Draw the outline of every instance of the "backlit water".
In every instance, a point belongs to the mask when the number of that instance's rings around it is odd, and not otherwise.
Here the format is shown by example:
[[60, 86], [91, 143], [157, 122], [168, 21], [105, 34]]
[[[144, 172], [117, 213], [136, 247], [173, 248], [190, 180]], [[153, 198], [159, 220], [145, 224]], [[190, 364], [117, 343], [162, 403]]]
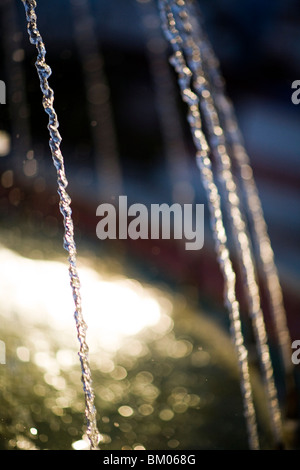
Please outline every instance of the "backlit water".
[[[224, 280], [224, 297], [229, 316], [233, 350], [227, 337], [200, 312], [193, 312], [187, 300], [176, 294], [157, 289], [103, 267], [93, 254], [81, 259], [79, 276], [70, 198], [67, 192], [68, 183], [61, 151], [58, 119], [54, 107], [54, 93], [47, 82], [52, 72], [45, 59], [46, 49], [38, 29], [34, 1], [24, 0], [30, 42], [35, 45], [38, 53], [36, 65], [42, 93], [43, 107], [49, 118], [50, 149], [57, 176], [59, 203], [64, 225], [64, 246], [68, 253], [69, 281], [71, 292], [66, 291], [66, 267], [56, 252], [45, 256], [45, 245], [20, 256], [21, 245], [9, 250], [4, 241], [0, 254], [4, 275], [2, 284], [3, 306], [1, 312], [7, 355], [1, 379], [3, 448], [93, 448], [120, 448], [126, 449], [163, 448], [236, 448], [268, 446], [265, 433], [260, 431], [266, 415], [255, 402], [260, 384], [250, 376], [250, 367], [242, 330], [239, 301], [236, 295], [236, 274], [232, 264], [229, 237], [232, 237], [241, 265], [248, 307], [260, 362], [272, 434], [276, 446], [282, 442], [281, 414], [274, 380], [251, 243], [232, 166], [232, 157], [239, 168], [241, 181], [246, 181], [244, 189], [269, 292], [275, 321], [280, 330], [279, 338], [285, 360], [289, 338], [284, 320], [277, 274], [248, 158], [239, 140], [234, 117], [225, 98], [217, 66], [208, 44], [196, 22], [193, 5], [182, 0], [159, 1], [163, 31], [173, 50], [171, 62], [177, 73], [182, 99], [186, 103], [202, 184], [206, 191], [217, 258]], [[73, 0], [76, 35], [80, 45], [80, 4], [86, 21], [91, 20], [88, 3]], [[83, 67], [88, 53], [95, 54], [95, 38], [92, 34], [81, 51]], [[68, 314], [73, 305], [79, 352], [74, 345], [73, 331]], [[239, 396], [236, 386], [240, 389], [240, 398], [229, 403], [225, 395]], [[81, 414], [85, 414], [86, 426], [78, 421]], [[85, 406], [78, 398], [83, 394]], [[77, 361], [78, 355], [81, 368], [79, 373]], [[86, 82], [90, 81], [91, 75], [86, 74]]]
[[[107, 258], [101, 260], [88, 251], [78, 262], [82, 286], [83, 306], [88, 327], [87, 337], [100, 436], [100, 449], [248, 449], [248, 444], [235, 353], [227, 332], [216, 326], [207, 313], [195, 310], [182, 295], [160, 286], [154, 286], [130, 277], [116, 260]], [[89, 442], [85, 432], [83, 391], [72, 314], [72, 297], [68, 287], [68, 274], [65, 261], [51, 244], [23, 237], [14, 231], [2, 232], [0, 256], [1, 339], [6, 343], [6, 364], [1, 365], [0, 392], [0, 449], [89, 449]], [[264, 410], [262, 388], [258, 380], [254, 379], [254, 389], [260, 415], [263, 447], [270, 445], [270, 437]], [[8, 238], [10, 247], [3, 245]]]

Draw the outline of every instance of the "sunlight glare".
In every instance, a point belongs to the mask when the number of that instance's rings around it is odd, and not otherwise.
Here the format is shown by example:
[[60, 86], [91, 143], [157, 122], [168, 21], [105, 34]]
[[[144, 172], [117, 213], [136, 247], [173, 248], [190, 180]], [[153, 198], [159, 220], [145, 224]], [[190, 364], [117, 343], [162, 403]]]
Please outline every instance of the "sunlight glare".
[[[0, 275], [0, 297], [4, 312], [8, 316], [13, 312], [30, 323], [47, 325], [59, 330], [65, 330], [69, 328], [73, 331], [74, 326], [73, 321], [74, 305], [71, 292], [67, 266], [62, 262], [54, 261], [36, 260], [25, 258], [10, 250], [1, 247], [0, 252], [0, 262], [2, 267]], [[162, 306], [149, 290], [136, 281], [120, 277], [104, 279], [99, 273], [90, 268], [82, 267], [79, 271], [81, 286], [83, 314], [88, 327], [89, 340], [91, 349], [98, 347], [111, 351], [117, 350], [121, 346], [122, 338], [135, 335], [145, 328], [156, 325], [160, 320], [162, 315]]]

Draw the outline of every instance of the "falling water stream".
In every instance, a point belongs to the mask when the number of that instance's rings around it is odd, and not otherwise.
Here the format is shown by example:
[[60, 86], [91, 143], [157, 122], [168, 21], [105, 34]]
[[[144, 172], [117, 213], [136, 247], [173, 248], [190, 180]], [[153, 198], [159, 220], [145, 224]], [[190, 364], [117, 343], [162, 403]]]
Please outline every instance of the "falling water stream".
[[181, 47], [182, 39], [179, 35], [171, 8], [168, 2], [159, 2], [161, 13], [165, 33], [173, 48], [174, 54], [171, 59], [171, 62], [179, 76], [179, 83], [183, 100], [188, 104], [188, 117], [197, 151], [197, 161], [201, 174], [203, 183], [207, 191], [211, 217], [211, 223], [214, 235], [216, 246], [216, 250], [221, 270], [224, 274], [225, 286], [225, 301], [229, 311], [231, 323], [231, 329], [238, 356], [241, 376], [241, 387], [244, 400], [244, 408], [247, 421], [249, 436], [249, 444], [252, 449], [257, 449], [259, 445], [255, 413], [252, 394], [247, 355], [241, 330], [241, 324], [239, 306], [235, 292], [235, 274], [230, 259], [225, 230], [223, 222], [219, 193], [215, 183], [209, 156], [209, 148], [202, 127], [199, 109], [199, 99], [195, 93], [191, 89], [192, 72], [185, 61]]
[[[228, 153], [226, 139], [214, 100], [211, 88], [204, 73], [202, 51], [199, 45], [201, 40], [192, 24], [193, 13], [184, 1], [159, 1], [166, 35], [174, 51], [171, 61], [177, 71], [183, 98], [189, 106], [189, 119], [198, 155], [199, 166], [209, 195], [210, 207], [213, 219], [213, 227], [219, 250], [224, 228], [221, 219], [218, 224], [214, 223], [221, 208], [212, 203], [211, 195], [212, 191], [219, 194], [212, 175], [209, 187], [208, 168], [210, 173], [215, 165], [217, 177], [221, 184], [221, 194], [225, 199], [225, 205], [231, 221], [231, 229], [238, 255], [242, 265], [242, 272], [244, 279], [244, 286], [247, 294], [249, 313], [252, 321], [262, 372], [264, 379], [275, 445], [282, 446], [282, 433], [281, 414], [273, 374], [273, 369], [269, 351], [267, 335], [260, 303], [260, 297], [251, 245], [243, 215], [237, 188], [233, 177], [231, 160]], [[252, 447], [257, 445], [254, 427], [254, 417], [248, 425], [250, 432], [250, 443]], [[235, 274], [224, 268], [224, 274], [228, 292], [230, 278]], [[261, 227], [263, 227], [261, 212], [258, 207], [259, 216], [258, 239], [262, 234]], [[230, 312], [237, 299], [233, 298], [229, 301]], [[224, 262], [224, 256], [219, 252], [219, 260], [221, 267]], [[205, 124], [206, 135], [202, 132], [201, 118]], [[253, 207], [253, 196], [250, 200], [250, 207]], [[244, 414], [249, 421], [249, 412]], [[244, 400], [247, 404], [247, 394]], [[235, 337], [234, 342], [240, 341]], [[236, 286], [231, 286], [234, 291]], [[244, 381], [248, 380], [245, 376]]]
[[249, 157], [243, 144], [243, 140], [238, 126], [233, 107], [225, 92], [224, 85], [224, 81], [219, 70], [219, 65], [211, 46], [201, 26], [199, 15], [195, 4], [190, 4], [191, 11], [190, 20], [194, 30], [198, 36], [198, 44], [203, 63], [204, 72], [211, 87], [216, 108], [218, 111], [220, 122], [225, 134], [226, 140], [231, 150], [230, 155], [237, 164], [238, 174], [246, 199], [248, 210], [253, 228], [253, 234], [254, 242], [257, 246], [259, 255], [259, 259], [262, 266], [268, 293], [270, 299], [271, 311], [276, 330], [284, 367], [289, 381], [293, 366], [290, 360], [290, 350], [291, 340], [289, 331], [287, 326], [285, 309], [283, 303], [283, 297], [278, 274], [274, 259], [274, 255], [268, 233], [258, 192], [251, 167]]
[[[240, 182], [246, 195], [249, 213], [252, 219], [254, 235], [265, 277], [286, 371], [290, 374], [290, 363], [287, 359], [290, 340], [282, 300], [282, 296], [272, 250], [250, 164], [242, 142], [231, 105], [225, 94], [223, 83], [214, 54], [197, 20], [197, 12], [193, 3], [182, 0], [158, 0], [163, 31], [173, 51], [170, 61], [177, 73], [182, 98], [188, 109], [188, 119], [197, 153], [196, 158], [209, 206], [211, 223], [217, 257], [224, 281], [224, 299], [229, 313], [231, 333], [238, 361], [244, 414], [248, 432], [249, 448], [256, 449], [260, 448], [247, 350], [243, 336], [239, 302], [236, 292], [236, 276], [231, 257], [230, 234], [233, 239], [243, 268], [244, 286], [247, 293], [248, 308], [254, 332], [269, 409], [269, 415], [275, 446], [283, 444], [281, 414], [275, 385], [266, 329], [261, 304], [252, 244], [243, 211], [238, 187], [233, 172], [233, 161], [237, 164]], [[87, 433], [91, 449], [98, 449], [99, 435], [97, 427], [94, 397], [86, 336], [87, 326], [82, 315], [81, 288], [76, 263], [76, 250], [70, 198], [66, 190], [68, 184], [65, 172], [63, 156], [60, 149], [61, 137], [58, 131], [58, 121], [54, 106], [54, 94], [48, 83], [51, 70], [45, 61], [46, 50], [37, 25], [36, 0], [22, 0], [25, 8], [30, 42], [36, 46], [38, 53], [36, 65], [43, 97], [43, 106], [49, 117], [50, 148], [57, 175], [60, 210], [63, 216], [65, 230], [64, 237], [64, 247], [68, 252], [70, 282], [75, 306], [75, 320], [80, 348], [79, 353], [85, 397], [85, 413], [87, 424]], [[72, 0], [77, 40], [85, 71], [88, 91], [94, 87], [103, 89], [101, 57], [98, 52], [91, 16], [86, 0]], [[169, 131], [172, 127], [167, 116], [173, 101], [163, 101], [168, 109], [162, 109], [161, 118], [167, 142], [174, 146], [180, 136], [173, 141]], [[164, 95], [163, 81], [167, 78], [158, 75], [159, 58], [150, 55], [152, 70], [158, 83], [158, 97], [160, 102]], [[93, 121], [101, 121], [103, 110], [102, 97], [99, 102], [91, 103], [90, 110]], [[178, 148], [174, 154], [171, 149], [169, 154], [176, 158], [173, 164], [174, 178], [180, 180]], [[109, 164], [118, 166], [117, 157], [113, 148], [113, 157]], [[226, 215], [229, 221], [230, 233], [226, 227]], [[111, 149], [108, 144], [106, 155], [108, 157]], [[152, 2], [149, 6], [151, 13], [153, 9]], [[222, 206], [225, 200], [225, 212]]]

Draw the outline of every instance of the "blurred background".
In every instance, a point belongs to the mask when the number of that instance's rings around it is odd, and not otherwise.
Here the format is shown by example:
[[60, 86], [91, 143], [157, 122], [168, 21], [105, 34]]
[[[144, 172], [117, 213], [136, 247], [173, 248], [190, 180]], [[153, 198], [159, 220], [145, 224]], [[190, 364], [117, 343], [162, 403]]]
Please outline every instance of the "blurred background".
[[[174, 305], [178, 296], [193, 309], [206, 312], [222, 330], [228, 328], [227, 313], [223, 306], [223, 281], [217, 264], [208, 218], [208, 207], [195, 162], [195, 150], [186, 120], [186, 108], [181, 102], [175, 75], [168, 63], [169, 49], [161, 33], [156, 3], [145, 1], [53, 0], [37, 3], [38, 24], [47, 49], [46, 61], [51, 67], [50, 85], [55, 91], [55, 105], [63, 138], [62, 145], [71, 198], [78, 252], [92, 263], [104, 260], [107, 269], [169, 291]], [[220, 63], [229, 96], [233, 102], [257, 183], [283, 289], [288, 323], [292, 339], [300, 339], [299, 309], [300, 305], [300, 220], [299, 216], [300, 198], [300, 107], [291, 103], [292, 82], [300, 78], [300, 8], [297, 0], [253, 1], [199, 0], [204, 26]], [[7, 86], [6, 105], [0, 105], [0, 219], [1, 245], [33, 260], [61, 257], [62, 223], [56, 190], [56, 177], [48, 144], [47, 118], [41, 105], [41, 94], [35, 68], [36, 50], [28, 41], [22, 1], [0, 0], [0, 78]], [[175, 240], [117, 240], [101, 242], [96, 238], [96, 209], [101, 202], [115, 202], [119, 194], [128, 195], [128, 203], [196, 202], [205, 204], [206, 219], [204, 248], [198, 252], [188, 252]], [[276, 342], [266, 307], [266, 314], [272, 352], [276, 364]], [[35, 430], [21, 446], [36, 438]], [[170, 447], [176, 448], [176, 438], [169, 438]], [[15, 447], [17, 439], [9, 437], [13, 444], [2, 446]], [[127, 436], [131, 449], [136, 439]]]

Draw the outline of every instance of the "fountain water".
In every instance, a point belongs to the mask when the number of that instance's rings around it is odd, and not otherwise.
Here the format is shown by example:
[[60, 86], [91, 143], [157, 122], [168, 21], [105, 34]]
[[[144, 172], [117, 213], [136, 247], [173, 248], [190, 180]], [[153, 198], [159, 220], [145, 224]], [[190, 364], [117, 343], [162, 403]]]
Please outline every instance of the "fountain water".
[[[209, 154], [213, 155], [216, 163], [218, 177], [222, 184], [222, 188], [231, 220], [233, 234], [238, 251], [238, 255], [243, 267], [244, 281], [248, 296], [249, 309], [253, 324], [267, 393], [276, 444], [280, 445], [282, 441], [282, 436], [280, 411], [273, 376], [273, 370], [267, 343], [267, 337], [260, 303], [260, 299], [250, 242], [247, 233], [244, 219], [241, 212], [240, 202], [237, 191], [236, 185], [232, 176], [231, 161], [227, 151], [225, 137], [202, 66], [202, 58], [199, 44], [191, 23], [191, 15], [184, 2], [173, 2], [160, 3], [165, 9], [170, 42], [172, 43], [175, 52], [172, 61], [181, 77], [187, 77], [195, 91], [195, 94], [186, 84], [183, 88], [183, 97], [189, 96], [189, 107], [199, 107], [207, 128], [208, 141], [202, 136], [203, 143], [197, 136], [200, 130], [200, 122], [193, 131], [199, 152], [207, 152], [200, 156], [207, 158]], [[195, 117], [195, 111], [190, 117]], [[217, 232], [219, 228], [213, 227]], [[194, 95], [191, 101], [192, 92]], [[200, 120], [200, 115], [196, 117]]]
[[72, 212], [70, 206], [71, 201], [66, 189], [68, 183], [65, 172], [63, 156], [60, 149], [61, 137], [58, 130], [59, 125], [56, 113], [53, 106], [54, 100], [54, 95], [53, 91], [49, 86], [48, 79], [51, 74], [51, 70], [45, 61], [46, 49], [38, 29], [36, 13], [35, 14], [36, 1], [32, 0], [23, 0], [28, 26], [28, 31], [30, 42], [36, 46], [38, 53], [36, 64], [38, 74], [43, 95], [43, 104], [45, 111], [49, 117], [49, 122], [48, 127], [50, 135], [50, 141], [49, 141], [53, 162], [57, 171], [58, 192], [60, 197], [60, 210], [63, 216], [65, 229], [64, 248], [68, 251], [69, 271], [71, 285], [75, 306], [75, 314], [74, 314], [80, 347], [79, 355], [82, 371], [82, 380], [85, 394], [86, 406], [85, 412], [87, 423], [87, 435], [90, 440], [91, 445], [91, 449], [97, 449], [99, 437], [96, 420], [96, 412], [94, 404], [94, 392], [92, 386], [91, 372], [88, 357], [88, 346], [86, 340], [86, 329], [87, 327], [82, 314], [80, 283], [76, 265], [76, 247], [74, 239], [74, 230], [72, 216]]
[[232, 161], [237, 167], [237, 177], [246, 198], [247, 210], [253, 230], [253, 241], [256, 246], [259, 257], [259, 263], [264, 275], [270, 302], [272, 315], [282, 356], [282, 360], [286, 375], [287, 387], [292, 382], [293, 367], [290, 357], [290, 351], [291, 339], [287, 324], [282, 292], [273, 252], [256, 184], [254, 179], [249, 157], [243, 144], [243, 140], [238, 126], [233, 107], [225, 92], [223, 79], [219, 70], [218, 61], [201, 26], [200, 15], [195, 2], [190, 4], [191, 12], [189, 21], [193, 24], [193, 28], [197, 35], [197, 43], [200, 48], [204, 72], [210, 85], [215, 106], [218, 113]]
[[[233, 342], [235, 346], [240, 374], [240, 383], [250, 449], [259, 449], [259, 442], [247, 350], [243, 336], [239, 302], [236, 292], [236, 274], [232, 261], [231, 236], [241, 262], [244, 284], [264, 382], [274, 443], [277, 448], [283, 444], [281, 413], [278, 401], [268, 343], [267, 333], [261, 305], [259, 288], [250, 232], [247, 226], [240, 194], [241, 187], [245, 194], [255, 242], [258, 247], [259, 259], [263, 269], [287, 376], [292, 375], [292, 366], [289, 357], [290, 340], [274, 258], [249, 160], [243, 145], [231, 105], [225, 94], [217, 61], [197, 19], [198, 14], [194, 3], [181, 0], [158, 0], [164, 34], [174, 51], [170, 61], [177, 73], [180, 91], [188, 110], [188, 119], [197, 153], [196, 158], [203, 185], [206, 191], [216, 252], [225, 287], [224, 297], [229, 314]], [[57, 116], [53, 106], [54, 94], [48, 82], [51, 71], [45, 60], [46, 49], [37, 26], [36, 0], [22, 0], [25, 8], [30, 40], [37, 48], [38, 56], [36, 64], [43, 96], [43, 106], [49, 117], [50, 148], [57, 174], [58, 190], [65, 229], [64, 246], [68, 253], [70, 279], [75, 306], [75, 318], [80, 348], [79, 352], [86, 405], [87, 434], [92, 449], [98, 449], [99, 435], [96, 420], [96, 414], [86, 338], [86, 325], [82, 313], [80, 283], [76, 265], [76, 250], [70, 198], [66, 190], [68, 184], [64, 167], [64, 161], [60, 148], [61, 138], [59, 133]], [[102, 77], [99, 83], [98, 73], [102, 74], [101, 58], [98, 54], [93, 29], [86, 26], [92, 21], [86, 0], [72, 0], [78, 44], [86, 75], [87, 89], [106, 87]], [[176, 120], [169, 121], [171, 101], [164, 101], [165, 90], [154, 59], [150, 57], [157, 84], [158, 99], [166, 104], [161, 109], [161, 119], [167, 143], [174, 148], [170, 133]], [[109, 161], [109, 173], [119, 174], [116, 152], [110, 147], [111, 140], [104, 131], [104, 142], [108, 142], [104, 152]], [[90, 116], [93, 121], [100, 122], [104, 104], [108, 102], [97, 95], [97, 100], [91, 102]], [[174, 171], [174, 180], [178, 182], [182, 176], [178, 171], [180, 158], [175, 152], [175, 161], [171, 165]], [[238, 170], [238, 180], [234, 176], [233, 161]], [[180, 139], [176, 133], [177, 140], [183, 153]], [[112, 126], [109, 120], [108, 127], [111, 136]], [[78, 20], [83, 14], [83, 27]], [[93, 59], [92, 65], [87, 63], [89, 57]], [[174, 157], [173, 149], [169, 155]], [[110, 116], [106, 109], [104, 114]], [[225, 202], [225, 212], [222, 206]]]

